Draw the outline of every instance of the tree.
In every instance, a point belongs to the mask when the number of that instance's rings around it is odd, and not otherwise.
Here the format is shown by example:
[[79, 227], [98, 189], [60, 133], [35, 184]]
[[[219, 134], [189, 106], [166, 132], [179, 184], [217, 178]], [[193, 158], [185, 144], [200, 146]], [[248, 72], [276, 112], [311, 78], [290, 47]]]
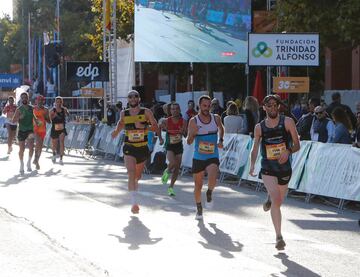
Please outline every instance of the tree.
[[[125, 40], [129, 41], [133, 40], [134, 28], [134, 0], [117, 0], [117, 37]], [[87, 38], [91, 40], [93, 46], [96, 50], [99, 56], [102, 56], [103, 49], [103, 0], [91, 0], [92, 4], [92, 8], [91, 9], [94, 14], [95, 18], [95, 32], [86, 34]]]

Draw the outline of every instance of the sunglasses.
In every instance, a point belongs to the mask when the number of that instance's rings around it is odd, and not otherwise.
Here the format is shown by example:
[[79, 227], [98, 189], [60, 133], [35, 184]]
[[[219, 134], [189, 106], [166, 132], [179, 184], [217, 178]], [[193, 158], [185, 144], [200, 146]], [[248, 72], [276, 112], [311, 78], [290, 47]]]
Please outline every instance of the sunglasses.
[[139, 95], [135, 94], [131, 94], [133, 95], [130, 95], [127, 97], [131, 99], [132, 98], [139, 98]]

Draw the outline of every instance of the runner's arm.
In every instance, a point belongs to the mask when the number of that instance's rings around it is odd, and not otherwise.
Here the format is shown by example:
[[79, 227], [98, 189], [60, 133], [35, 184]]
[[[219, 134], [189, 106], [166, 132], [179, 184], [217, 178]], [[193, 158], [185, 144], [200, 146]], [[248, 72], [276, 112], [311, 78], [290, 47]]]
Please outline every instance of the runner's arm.
[[46, 107], [45, 109], [45, 113], [44, 116], [45, 120], [47, 123], [51, 123], [50, 116], [49, 115], [49, 111]]
[[163, 140], [161, 136], [161, 129], [160, 129], [156, 120], [154, 117], [153, 113], [149, 109], [145, 109], [145, 115], [148, 121], [151, 125], [151, 129], [159, 138], [161, 145], [163, 142]]
[[288, 148], [289, 154], [297, 152], [300, 148], [300, 144], [299, 137], [294, 120], [292, 118], [286, 117], [285, 120], [285, 126], [286, 130], [290, 133], [292, 140], [292, 145], [289, 150]]
[[219, 115], [215, 115], [215, 120], [218, 127], [219, 135], [219, 141], [222, 145], [223, 144], [224, 134], [224, 127], [222, 123], [221, 118]]
[[186, 125], [188, 125], [186, 120], [183, 120], [182, 134], [185, 138], [187, 134], [187, 130], [188, 126]]
[[120, 116], [120, 118], [115, 129], [112, 133], [111, 135], [112, 137], [113, 138], [117, 137], [120, 132], [124, 127], [125, 126], [124, 115], [124, 111], [121, 111]]
[[187, 144], [192, 144], [194, 140], [196, 135], [197, 135], [198, 129], [196, 125], [195, 119], [194, 117], [190, 119], [188, 126], [188, 132], [186, 140], [187, 140]]
[[254, 172], [254, 168], [258, 153], [259, 149], [259, 145], [261, 140], [261, 129], [260, 124], [255, 125], [254, 134], [253, 144], [250, 156], [250, 167], [249, 174], [252, 176], [256, 176], [256, 174]]
[[19, 108], [17, 108], [13, 117], [11, 120], [12, 123], [17, 123], [19, 120], [20, 116], [20, 112]]

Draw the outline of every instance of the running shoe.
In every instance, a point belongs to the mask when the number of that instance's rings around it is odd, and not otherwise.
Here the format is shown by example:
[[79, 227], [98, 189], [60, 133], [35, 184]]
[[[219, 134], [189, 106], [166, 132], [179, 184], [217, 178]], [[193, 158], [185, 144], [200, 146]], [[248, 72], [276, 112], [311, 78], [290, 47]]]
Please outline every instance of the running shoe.
[[62, 158], [61, 160], [60, 158], [59, 163], [60, 165], [64, 165]]
[[202, 220], [203, 218], [202, 212], [201, 214], [199, 211], [196, 213], [195, 219], [198, 220]]
[[38, 161], [35, 162], [36, 170], [39, 170], [40, 169], [40, 165], [39, 165]]
[[176, 196], [174, 189], [171, 187], [169, 187], [167, 191], [169, 196]]
[[138, 205], [136, 204], [134, 204], [131, 209], [131, 212], [134, 214], [138, 214], [139, 213], [139, 209], [140, 209]]
[[167, 169], [165, 169], [161, 178], [162, 184], [166, 185], [168, 181], [169, 177], [169, 173]]
[[56, 156], [54, 154], [52, 157], [52, 162], [55, 163], [56, 163]]
[[12, 150], [12, 146], [11, 145], [8, 149], [7, 153], [8, 155], [11, 154]]
[[266, 200], [263, 204], [263, 210], [266, 212], [270, 210], [271, 208], [271, 200], [269, 195]]
[[282, 236], [278, 236], [276, 239], [276, 241], [275, 248], [280, 251], [285, 249], [286, 244], [285, 241], [284, 241]]
[[207, 201], [205, 203], [205, 208], [210, 209], [214, 208], [213, 207], [212, 192], [211, 190], [207, 190], [206, 195]]

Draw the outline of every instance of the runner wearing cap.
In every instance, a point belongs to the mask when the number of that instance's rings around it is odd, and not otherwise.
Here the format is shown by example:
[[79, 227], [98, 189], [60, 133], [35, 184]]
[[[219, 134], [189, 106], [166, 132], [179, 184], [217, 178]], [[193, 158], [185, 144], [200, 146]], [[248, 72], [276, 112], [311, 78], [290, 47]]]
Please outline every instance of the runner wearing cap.
[[8, 132], [8, 136], [7, 140], [8, 144], [8, 150], [7, 154], [10, 154], [12, 151], [12, 146], [16, 133], [17, 128], [17, 124], [12, 123], [12, 119], [14, 115], [17, 108], [16, 104], [14, 103], [15, 101], [13, 96], [9, 96], [8, 98], [8, 102], [7, 104], [3, 110], [3, 114], [6, 114], [6, 122], [5, 124]]
[[[112, 133], [112, 138], [116, 138], [122, 129], [125, 129], [125, 140], [123, 148], [124, 158], [128, 176], [128, 189], [130, 193], [131, 201], [131, 212], [135, 214], [139, 213], [139, 207], [137, 194], [138, 190], [138, 182], [141, 178], [145, 163], [150, 154], [148, 146], [148, 130], [149, 128], [159, 135], [160, 130], [152, 112], [146, 108], [140, 107], [140, 94], [135, 90], [131, 90], [128, 94], [128, 100], [129, 108], [125, 110], [121, 111], [120, 118], [115, 129]], [[160, 138], [161, 145], [163, 142], [160, 136]]]
[[35, 164], [37, 170], [39, 170], [40, 169], [39, 160], [42, 150], [43, 144], [44, 139], [46, 135], [46, 123], [50, 123], [50, 120], [49, 113], [48, 109], [44, 107], [44, 96], [40, 95], [36, 97], [36, 106], [35, 106], [33, 111], [34, 115], [33, 123], [34, 127], [35, 143], [36, 143], [35, 148], [35, 155], [33, 163]]
[[300, 145], [295, 123], [291, 118], [279, 114], [280, 103], [279, 98], [273, 95], [267, 95], [263, 101], [263, 108], [266, 113], [266, 118], [255, 126], [255, 134], [253, 146], [251, 153], [250, 168], [249, 174], [255, 177], [254, 168], [259, 148], [262, 158], [260, 175], [266, 188], [271, 200], [270, 206], [272, 221], [275, 229], [276, 237], [276, 242], [275, 247], [279, 250], [283, 250], [286, 245], [281, 232], [281, 212], [280, 208], [284, 200], [288, 187], [292, 172], [290, 157], [292, 153], [296, 152], [300, 149]]
[[29, 149], [29, 158], [27, 164], [27, 171], [30, 172], [32, 171], [31, 166], [31, 162], [33, 154], [34, 148], [34, 144], [33, 121], [33, 107], [29, 103], [29, 98], [28, 93], [24, 92], [20, 94], [21, 102], [21, 106], [17, 108], [12, 120], [13, 124], [18, 122], [19, 127], [18, 134], [19, 149], [20, 169], [20, 174], [23, 175], [24, 173], [24, 163], [23, 159], [25, 148], [26, 141]]

